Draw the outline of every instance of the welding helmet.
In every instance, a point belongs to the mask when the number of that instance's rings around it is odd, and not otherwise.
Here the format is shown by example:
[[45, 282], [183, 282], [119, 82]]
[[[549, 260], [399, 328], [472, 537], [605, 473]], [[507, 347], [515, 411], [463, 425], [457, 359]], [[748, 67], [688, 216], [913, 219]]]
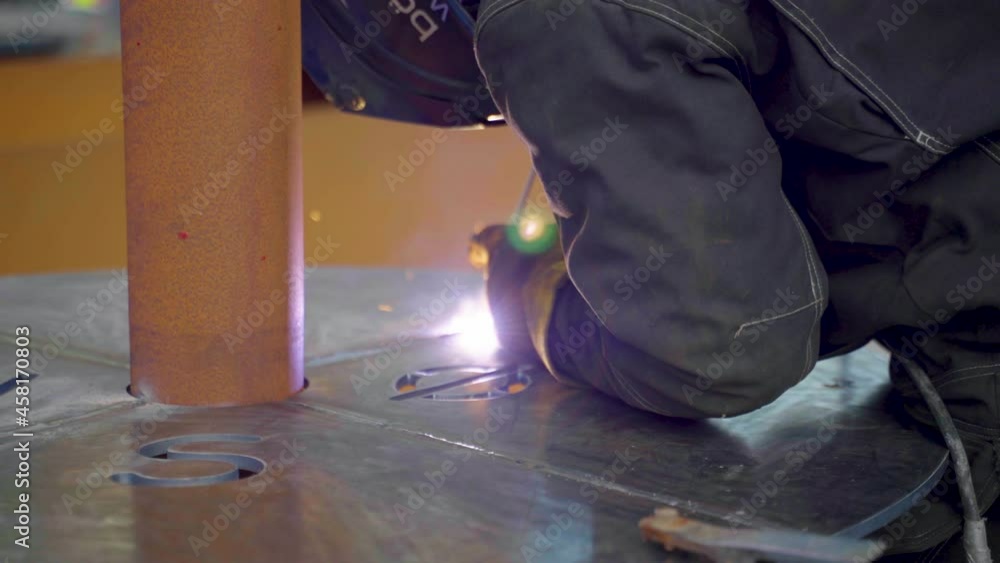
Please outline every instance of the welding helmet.
[[476, 62], [473, 47], [473, 30], [479, 0], [306, 0], [302, 2], [303, 65], [306, 71], [330, 102], [342, 110], [357, 114], [440, 127], [480, 127], [501, 123], [503, 119], [489, 94]]

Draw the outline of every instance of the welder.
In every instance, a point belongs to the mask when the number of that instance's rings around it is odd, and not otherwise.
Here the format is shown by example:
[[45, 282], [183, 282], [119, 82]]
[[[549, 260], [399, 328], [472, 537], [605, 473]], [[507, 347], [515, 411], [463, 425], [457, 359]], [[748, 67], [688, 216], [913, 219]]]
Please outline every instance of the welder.
[[[548, 250], [526, 249], [510, 226], [489, 227], [473, 238], [487, 271], [487, 290], [500, 338], [507, 350], [537, 356], [559, 381], [594, 388], [638, 408], [674, 418], [732, 417], [767, 405], [806, 376], [818, 360], [849, 352], [874, 341], [891, 352], [890, 374], [905, 414], [936, 437], [942, 413], [928, 408], [927, 392], [941, 397], [967, 455], [979, 514], [993, 506], [1000, 490], [1000, 161], [999, 3], [961, 5], [925, 0], [689, 0], [486, 0], [447, 4], [466, 33], [440, 19], [437, 33], [456, 41], [434, 55], [435, 36], [398, 42], [397, 56], [449, 74], [450, 82], [415, 73], [414, 84], [377, 97], [369, 114], [437, 124], [476, 84], [460, 39], [474, 41], [476, 59], [496, 105], [478, 104], [465, 125], [507, 122], [527, 144], [557, 224], [559, 243]], [[957, 487], [951, 486], [941, 502], [929, 504], [885, 551], [961, 558], [962, 509]], [[357, 109], [356, 96], [376, 83], [372, 77], [340, 82], [314, 62], [310, 71], [342, 106]], [[373, 53], [364, 69], [382, 68]], [[919, 375], [933, 385], [921, 390]]]

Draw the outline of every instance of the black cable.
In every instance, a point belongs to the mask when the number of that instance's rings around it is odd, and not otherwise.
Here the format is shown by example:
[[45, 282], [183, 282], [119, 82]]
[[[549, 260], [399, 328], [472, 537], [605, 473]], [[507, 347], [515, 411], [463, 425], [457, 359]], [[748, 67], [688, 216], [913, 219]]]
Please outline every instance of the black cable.
[[956, 474], [965, 520], [963, 535], [963, 541], [967, 559], [971, 563], [988, 563], [992, 561], [985, 528], [985, 521], [981, 518], [967, 454], [955, 424], [943, 401], [924, 371], [911, 360], [898, 355], [894, 358], [901, 363], [914, 382], [931, 412], [948, 448]]

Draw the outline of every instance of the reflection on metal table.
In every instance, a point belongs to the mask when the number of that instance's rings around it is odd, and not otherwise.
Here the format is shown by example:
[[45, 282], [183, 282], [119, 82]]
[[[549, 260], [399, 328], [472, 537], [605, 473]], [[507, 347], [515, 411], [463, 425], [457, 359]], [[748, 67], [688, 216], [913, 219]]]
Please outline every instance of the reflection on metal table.
[[[0, 279], [0, 357], [13, 373], [14, 326], [31, 325], [35, 354], [45, 356], [32, 383], [31, 550], [22, 550], [5, 539], [0, 554], [14, 561], [186, 562], [275, 561], [659, 561], [675, 556], [642, 539], [637, 522], [662, 505], [719, 526], [793, 530], [859, 538], [887, 523], [933, 486], [946, 467], [945, 450], [903, 426], [884, 410], [888, 391], [885, 357], [868, 348], [822, 363], [802, 383], [762, 410], [730, 419], [696, 422], [671, 420], [638, 411], [596, 392], [562, 386], [534, 367], [503, 365], [470, 321], [482, 307], [480, 282], [472, 275], [428, 271], [320, 269], [307, 279], [307, 389], [285, 402], [222, 408], [180, 407], [146, 403], [128, 394], [128, 322], [125, 293], [111, 291], [115, 277], [110, 273]], [[4, 452], [15, 447], [13, 416], [0, 421]], [[16, 497], [8, 485], [0, 506], [11, 515]], [[0, 462], [4, 475], [17, 473], [13, 456]], [[459, 299], [440, 299], [447, 288]], [[473, 383], [447, 384], [472, 375]]]

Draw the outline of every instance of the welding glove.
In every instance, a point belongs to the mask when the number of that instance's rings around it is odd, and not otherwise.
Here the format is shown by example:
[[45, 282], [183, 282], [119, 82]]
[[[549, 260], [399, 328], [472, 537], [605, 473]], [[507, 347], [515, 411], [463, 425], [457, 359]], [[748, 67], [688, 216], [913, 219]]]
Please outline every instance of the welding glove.
[[487, 297], [498, 339], [505, 353], [523, 359], [544, 359], [544, 340], [557, 290], [568, 281], [562, 250], [555, 240], [554, 224], [542, 228], [546, 231], [539, 237], [542, 244], [527, 248], [515, 225], [491, 225], [476, 233], [470, 241], [469, 259], [472, 264], [484, 273]]

